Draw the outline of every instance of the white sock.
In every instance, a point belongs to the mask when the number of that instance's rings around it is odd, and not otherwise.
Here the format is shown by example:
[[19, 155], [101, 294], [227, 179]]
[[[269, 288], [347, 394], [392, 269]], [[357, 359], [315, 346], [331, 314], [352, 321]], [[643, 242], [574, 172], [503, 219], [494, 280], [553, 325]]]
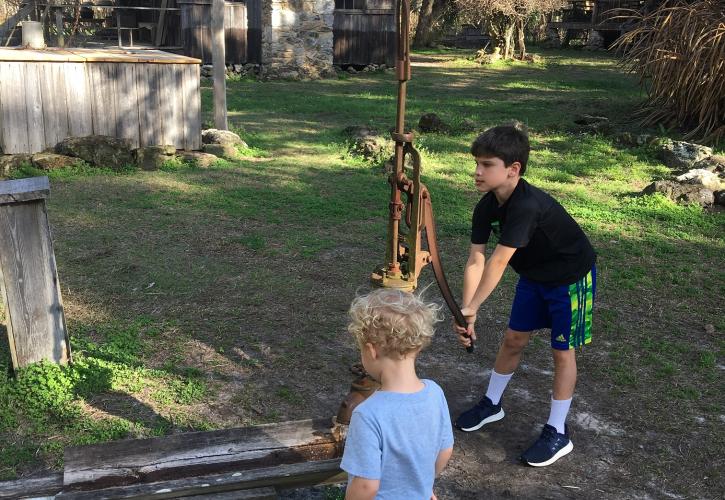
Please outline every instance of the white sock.
[[505, 389], [513, 374], [513, 373], [505, 375], [500, 374], [493, 370], [492, 370], [486, 395], [494, 405], [498, 404]]
[[564, 400], [555, 400], [552, 396], [550, 415], [547, 424], [555, 427], [558, 433], [563, 434], [565, 433], [565, 423], [572, 400], [571, 398]]

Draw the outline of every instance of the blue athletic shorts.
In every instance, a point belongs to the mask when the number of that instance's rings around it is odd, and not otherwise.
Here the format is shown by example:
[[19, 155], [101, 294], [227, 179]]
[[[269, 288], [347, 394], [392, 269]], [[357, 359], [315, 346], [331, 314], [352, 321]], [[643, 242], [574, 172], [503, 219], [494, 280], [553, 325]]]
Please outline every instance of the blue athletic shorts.
[[526, 332], [547, 328], [551, 328], [551, 345], [553, 349], [567, 350], [591, 343], [592, 331], [591, 332], [593, 304], [596, 293], [596, 266], [589, 273], [577, 282], [570, 285], [556, 286], [552, 287], [539, 284], [523, 277], [519, 278], [508, 327], [515, 331]]

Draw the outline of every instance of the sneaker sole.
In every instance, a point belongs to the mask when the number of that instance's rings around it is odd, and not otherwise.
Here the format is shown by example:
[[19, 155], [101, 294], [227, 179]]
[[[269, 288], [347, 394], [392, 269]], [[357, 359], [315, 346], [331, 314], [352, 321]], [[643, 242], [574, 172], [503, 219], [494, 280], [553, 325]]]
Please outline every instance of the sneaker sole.
[[460, 430], [467, 432], [471, 432], [475, 431], [479, 429], [485, 425], [498, 421], [504, 418], [505, 414], [504, 410], [502, 409], [496, 414], [488, 417], [475, 426], [468, 428], [464, 428], [460, 427]]
[[557, 460], [570, 453], [573, 449], [573, 444], [571, 439], [568, 444], [560, 450], [550, 459], [544, 462], [534, 463], [526, 461], [528, 465], [536, 467], [542, 467], [550, 465], [557, 461]]

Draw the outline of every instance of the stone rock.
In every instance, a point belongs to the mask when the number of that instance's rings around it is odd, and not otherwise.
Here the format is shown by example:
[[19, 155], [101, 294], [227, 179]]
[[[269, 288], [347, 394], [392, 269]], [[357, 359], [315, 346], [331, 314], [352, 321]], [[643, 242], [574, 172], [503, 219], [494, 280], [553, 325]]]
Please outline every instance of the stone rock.
[[166, 162], [175, 158], [176, 148], [172, 145], [163, 145], [161, 146], [154, 146], [142, 147], [134, 150], [137, 164], [141, 169], [149, 171], [159, 170], [163, 165]]
[[561, 48], [562, 44], [561, 36], [559, 30], [552, 27], [548, 27], [546, 34], [546, 39], [543, 44], [545, 48]]
[[528, 53], [524, 55], [523, 61], [536, 64], [544, 62], [543, 61], [543, 57], [537, 54], [534, 54]]
[[238, 145], [243, 147], [247, 147], [247, 144], [236, 134], [227, 130], [212, 129], [202, 130], [202, 142], [205, 144], [225, 144]]
[[715, 191], [725, 189], [725, 185], [718, 174], [704, 169], [693, 169], [681, 175], [676, 177], [676, 180], [682, 183], [701, 185], [708, 189]]
[[0, 176], [5, 177], [9, 176], [12, 171], [20, 168], [24, 165], [28, 165], [32, 164], [31, 155], [25, 154], [16, 154], [12, 155], [0, 155]]
[[722, 191], [716, 191], [714, 194], [714, 203], [718, 205], [725, 206], [725, 190], [720, 190]]
[[193, 164], [200, 168], [209, 168], [220, 159], [213, 154], [197, 151], [183, 151], [178, 155], [181, 160], [185, 162]]
[[649, 194], [660, 193], [677, 202], [688, 204], [695, 203], [705, 207], [712, 206], [715, 200], [713, 191], [700, 185], [692, 184], [683, 184], [675, 181], [667, 180], [653, 182], [642, 191], [642, 194]]
[[390, 155], [393, 149], [393, 145], [392, 141], [381, 136], [377, 130], [369, 127], [361, 126], [350, 126], [343, 130], [343, 134], [347, 136], [351, 142], [349, 149], [351, 154], [371, 160], [380, 160], [385, 157]]
[[449, 131], [450, 127], [442, 121], [438, 115], [434, 113], [428, 113], [421, 116], [418, 123], [418, 128], [423, 132], [444, 132]]
[[713, 155], [698, 161], [693, 165], [693, 169], [699, 169], [706, 170], [710, 172], [718, 173], [722, 178], [725, 174], [725, 156], [719, 155]]
[[611, 131], [611, 125], [608, 117], [583, 114], [578, 116], [574, 119], [574, 123], [580, 126], [580, 130], [588, 133], [601, 134], [605, 134]]
[[712, 155], [712, 149], [708, 147], [697, 144], [667, 139], [663, 142], [658, 153], [659, 157], [668, 167], [684, 171], [691, 169], [699, 161]]
[[478, 50], [474, 59], [477, 62], [482, 65], [494, 63], [502, 58], [500, 51], [500, 47], [494, 47], [493, 52], [489, 54], [483, 49]]
[[70, 137], [65, 139], [56, 146], [55, 152], [62, 155], [77, 157], [82, 159], [88, 163], [100, 167], [104, 167], [118, 170], [135, 163], [129, 140], [107, 136], [96, 136], [74, 137]]
[[347, 70], [348, 73], [351, 74], [357, 74], [358, 72], [353, 66], [349, 66]]
[[629, 132], [618, 132], [614, 137], [618, 143], [630, 146], [646, 146], [654, 144], [658, 139], [656, 136], [649, 134], [636, 134]]
[[586, 50], [596, 51], [605, 48], [605, 40], [599, 31], [595, 30], [590, 30], [588, 34], [587, 45], [583, 48]]
[[460, 127], [461, 130], [466, 131], [472, 131], [476, 130], [477, 126], [476, 122], [473, 120], [468, 118], [464, 118], [461, 122]]
[[33, 155], [31, 160], [34, 167], [46, 171], [69, 167], [74, 165], [79, 161], [78, 158], [52, 153], [38, 153]]
[[231, 160], [238, 159], [240, 156], [239, 152], [234, 144], [230, 143], [223, 143], [219, 144], [203, 144], [203, 152], [222, 158]]

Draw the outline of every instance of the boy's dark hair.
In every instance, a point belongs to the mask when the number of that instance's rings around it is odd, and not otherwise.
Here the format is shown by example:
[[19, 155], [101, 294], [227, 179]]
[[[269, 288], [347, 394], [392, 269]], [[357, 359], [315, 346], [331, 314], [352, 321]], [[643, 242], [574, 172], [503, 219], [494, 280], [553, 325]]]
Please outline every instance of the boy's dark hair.
[[505, 124], [488, 129], [477, 137], [472, 144], [471, 149], [471, 153], [474, 157], [487, 156], [492, 156], [497, 157], [504, 161], [506, 166], [510, 165], [515, 162], [521, 163], [520, 175], [525, 174], [530, 148], [528, 135], [523, 125], [519, 123], [512, 124]]

